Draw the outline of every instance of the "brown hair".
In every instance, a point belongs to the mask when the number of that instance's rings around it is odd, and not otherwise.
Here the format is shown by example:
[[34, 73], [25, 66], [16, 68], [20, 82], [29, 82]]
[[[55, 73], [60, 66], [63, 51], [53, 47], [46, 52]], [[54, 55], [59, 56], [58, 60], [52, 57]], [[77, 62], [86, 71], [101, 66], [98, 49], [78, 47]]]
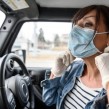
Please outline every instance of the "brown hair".
[[93, 10], [97, 11], [96, 12], [96, 28], [95, 28], [96, 30], [99, 25], [100, 19], [101, 14], [103, 17], [103, 21], [106, 27], [106, 31], [109, 31], [109, 7], [102, 5], [90, 5], [92, 6], [88, 6], [81, 9], [77, 12], [73, 18], [73, 24], [74, 24], [88, 13], [92, 11]]

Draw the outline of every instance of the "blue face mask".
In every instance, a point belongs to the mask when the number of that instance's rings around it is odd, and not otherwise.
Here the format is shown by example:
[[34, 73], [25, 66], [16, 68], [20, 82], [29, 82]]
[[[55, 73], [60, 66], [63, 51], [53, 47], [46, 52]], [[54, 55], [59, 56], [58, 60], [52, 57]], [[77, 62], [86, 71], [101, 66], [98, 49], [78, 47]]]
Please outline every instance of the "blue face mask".
[[[71, 52], [73, 56], [80, 58], [83, 58], [91, 56], [97, 53], [98, 52], [102, 53], [95, 47], [95, 46], [93, 42], [93, 40], [96, 34], [102, 34], [109, 33], [109, 32], [106, 32], [98, 33], [93, 30], [91, 29], [79, 27], [80, 26], [76, 25], [72, 28], [69, 39], [68, 47]], [[95, 32], [95, 34], [93, 33]]]

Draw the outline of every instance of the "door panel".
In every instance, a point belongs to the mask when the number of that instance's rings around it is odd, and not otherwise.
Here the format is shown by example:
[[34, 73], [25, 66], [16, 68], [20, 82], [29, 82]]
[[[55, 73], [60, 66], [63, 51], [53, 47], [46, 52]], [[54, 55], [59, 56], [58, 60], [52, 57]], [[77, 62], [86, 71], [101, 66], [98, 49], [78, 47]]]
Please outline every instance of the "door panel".
[[[40, 85], [40, 83], [43, 79], [44, 81], [44, 77], [46, 70], [50, 70], [55, 64], [55, 60], [58, 55], [68, 50], [68, 37], [72, 26], [71, 22], [67, 23], [69, 22], [25, 22], [22, 26], [22, 27], [12, 47], [11, 51], [15, 51], [21, 49], [26, 51], [26, 53], [25, 64], [28, 70], [31, 75], [32, 81], [34, 85], [34, 92], [36, 96], [36, 109], [55, 109], [55, 106], [49, 107], [44, 104], [41, 99], [42, 93], [42, 89]], [[28, 31], [28, 27], [30, 27], [29, 29]], [[64, 26], [64, 31], [63, 29]]]
[[42, 100], [42, 95], [41, 97], [42, 93], [42, 86], [41, 88], [40, 83], [43, 79], [44, 80], [46, 70], [50, 70], [50, 68], [41, 68], [37, 67], [39, 68], [28, 68], [28, 70], [31, 75], [32, 81], [34, 85], [33, 88], [34, 86], [34, 92], [36, 101], [35, 105], [36, 103], [36, 109], [56, 109], [55, 105], [51, 106], [45, 106], [47, 105], [43, 103]]

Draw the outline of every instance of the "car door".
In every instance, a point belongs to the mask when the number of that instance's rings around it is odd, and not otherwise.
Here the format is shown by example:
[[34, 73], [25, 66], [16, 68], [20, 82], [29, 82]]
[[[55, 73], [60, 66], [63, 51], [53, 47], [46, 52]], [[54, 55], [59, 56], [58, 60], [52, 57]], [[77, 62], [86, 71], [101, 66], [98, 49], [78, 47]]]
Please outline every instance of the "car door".
[[[25, 59], [25, 64], [28, 70], [31, 75], [32, 81], [34, 85], [34, 92], [36, 99], [36, 106], [37, 108], [46, 109], [55, 109], [55, 105], [54, 105], [50, 107], [46, 106], [47, 105], [42, 102], [42, 86], [41, 88], [40, 83], [43, 79], [44, 81], [45, 72], [48, 70], [52, 70], [50, 69], [54, 66], [56, 57], [67, 50], [68, 38], [71, 27], [71, 23], [67, 22], [42, 22], [36, 21], [38, 22], [25, 22], [22, 26], [13, 45], [12, 44], [11, 52], [14, 52], [18, 54], [24, 62]], [[22, 51], [24, 51], [25, 55], [22, 55]], [[17, 65], [15, 65], [17, 70]]]

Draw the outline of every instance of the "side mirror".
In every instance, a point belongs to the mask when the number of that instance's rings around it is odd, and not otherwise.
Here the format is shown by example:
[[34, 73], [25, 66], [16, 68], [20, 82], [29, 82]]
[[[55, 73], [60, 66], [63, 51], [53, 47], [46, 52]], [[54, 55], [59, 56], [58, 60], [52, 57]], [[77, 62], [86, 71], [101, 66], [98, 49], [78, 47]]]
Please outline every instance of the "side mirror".
[[13, 52], [15, 53], [15, 54], [19, 56], [24, 63], [25, 63], [26, 57], [26, 50], [22, 49], [20, 49]]

